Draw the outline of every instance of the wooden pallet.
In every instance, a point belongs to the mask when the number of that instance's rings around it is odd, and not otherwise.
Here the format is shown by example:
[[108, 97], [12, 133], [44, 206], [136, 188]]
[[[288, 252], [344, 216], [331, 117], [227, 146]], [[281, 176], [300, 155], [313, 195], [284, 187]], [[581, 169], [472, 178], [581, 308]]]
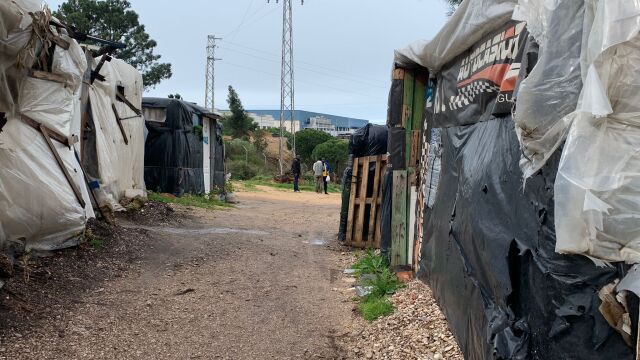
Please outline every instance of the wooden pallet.
[[[369, 156], [354, 159], [349, 204], [346, 239], [346, 244], [354, 247], [365, 248], [379, 248], [381, 235], [381, 217], [382, 183], [387, 166], [387, 155], [382, 155], [378, 156]], [[375, 165], [375, 170], [371, 178], [368, 170], [373, 162]], [[369, 188], [373, 189], [371, 193], [366, 193]]]

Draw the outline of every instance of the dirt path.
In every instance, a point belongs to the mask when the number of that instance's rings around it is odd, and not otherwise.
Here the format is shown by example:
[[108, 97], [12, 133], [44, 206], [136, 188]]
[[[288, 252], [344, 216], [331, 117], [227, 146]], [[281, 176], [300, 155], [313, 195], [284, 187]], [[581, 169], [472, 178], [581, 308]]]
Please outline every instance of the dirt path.
[[[174, 216], [188, 219], [180, 223], [170, 222], [166, 225], [148, 224], [142, 225], [144, 235], [138, 244], [140, 255], [125, 259], [106, 276], [96, 275], [92, 281], [85, 280], [92, 272], [75, 281], [83, 288], [58, 291], [60, 300], [52, 299], [51, 310], [34, 311], [10, 328], [0, 328], [0, 358], [11, 359], [286, 359], [341, 358], [334, 338], [352, 318], [351, 307], [342, 295], [332, 290], [341, 277], [340, 258], [345, 255], [333, 240], [337, 231], [340, 201], [339, 195], [296, 194], [264, 188], [257, 192], [239, 193], [240, 204], [229, 210], [178, 209]], [[100, 273], [99, 257], [90, 257], [85, 262], [96, 261], [95, 272]], [[123, 225], [127, 230], [141, 225], [126, 221]], [[71, 282], [75, 280], [58, 276], [56, 282]], [[29, 299], [21, 299], [28, 309]], [[68, 296], [75, 298], [69, 305]]]

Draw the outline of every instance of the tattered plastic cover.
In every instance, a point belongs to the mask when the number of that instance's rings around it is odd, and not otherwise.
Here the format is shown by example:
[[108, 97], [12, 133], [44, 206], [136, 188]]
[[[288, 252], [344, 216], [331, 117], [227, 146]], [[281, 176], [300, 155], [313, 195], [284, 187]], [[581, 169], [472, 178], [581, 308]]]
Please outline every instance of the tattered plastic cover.
[[[126, 190], [145, 190], [144, 177], [144, 118], [138, 115], [123, 102], [117, 99], [116, 94], [119, 87], [128, 101], [132, 103], [140, 111], [142, 107], [143, 82], [141, 74], [133, 67], [118, 59], [113, 58], [110, 62], [105, 62], [100, 72], [106, 79], [105, 81], [95, 81], [90, 90], [91, 111], [95, 127], [97, 160], [100, 186], [98, 200], [101, 206], [108, 205], [114, 210], [121, 209], [119, 202], [124, 195]], [[118, 125], [112, 105], [114, 105], [124, 130], [123, 134]], [[94, 69], [101, 58], [95, 58]], [[124, 135], [129, 143], [125, 143]]]
[[587, 2], [585, 21], [585, 37], [582, 61], [584, 83], [576, 111], [565, 143], [555, 186], [556, 204], [557, 251], [564, 253], [579, 253], [604, 260], [640, 263], [640, 17], [640, 1], [591, 0]]
[[28, 13], [38, 11], [42, 9], [42, 2], [39, 0], [14, 0], [12, 1], [0, 1], [0, 112], [12, 113], [16, 110], [14, 104], [18, 104], [20, 89], [20, 82], [25, 79], [26, 70], [17, 70], [18, 53], [28, 54], [31, 55], [24, 59], [25, 63], [33, 60], [34, 49], [27, 47], [28, 42], [31, 37], [31, 28], [32, 18]]
[[[8, 122], [0, 134], [0, 249], [12, 248], [19, 252], [33, 249], [48, 250], [63, 248], [77, 243], [84, 230], [87, 219], [94, 216], [83, 175], [77, 160], [75, 149], [52, 140], [66, 168], [80, 190], [86, 206], [82, 207], [55, 159], [42, 134], [21, 121], [18, 115], [8, 114]], [[80, 115], [79, 102], [81, 77], [87, 66], [83, 52], [75, 41], [62, 35], [71, 45], [68, 51], [56, 47], [52, 68], [53, 73], [65, 78], [65, 84], [26, 77], [20, 81], [19, 101], [16, 112], [22, 113], [72, 139], [79, 137]]]
[[399, 66], [411, 68], [417, 65], [428, 68], [431, 72], [435, 73], [461, 53], [471, 47], [487, 34], [511, 19], [512, 13], [517, 1], [513, 0], [466, 0], [461, 4], [453, 15], [436, 36], [431, 40], [421, 40], [395, 51], [395, 61]]

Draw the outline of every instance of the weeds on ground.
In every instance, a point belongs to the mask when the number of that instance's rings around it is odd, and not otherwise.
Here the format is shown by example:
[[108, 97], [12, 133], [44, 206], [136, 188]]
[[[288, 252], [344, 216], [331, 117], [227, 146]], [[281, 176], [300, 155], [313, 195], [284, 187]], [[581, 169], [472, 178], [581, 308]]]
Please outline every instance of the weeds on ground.
[[394, 312], [394, 307], [388, 297], [378, 297], [370, 296], [362, 299], [358, 307], [360, 312], [365, 320], [369, 321], [373, 321], [381, 317], [390, 315]]
[[368, 321], [374, 321], [380, 317], [389, 315], [393, 313], [394, 309], [393, 305], [390, 300], [390, 296], [403, 286], [394, 273], [389, 269], [389, 265], [385, 258], [371, 250], [367, 250], [352, 267], [356, 272], [360, 284], [370, 288], [370, 293], [366, 296], [359, 299], [360, 303], [358, 308], [364, 319]]
[[176, 197], [172, 195], [160, 193], [150, 192], [148, 194], [148, 199], [154, 201], [165, 203], [169, 203], [178, 204], [184, 206], [190, 206], [208, 209], [213, 209], [223, 207], [230, 207], [230, 205], [224, 202], [219, 200], [214, 196], [202, 196], [187, 194], [185, 194], [181, 197]]
[[381, 256], [376, 254], [374, 250], [370, 249], [365, 252], [363, 256], [359, 258], [357, 262], [350, 267], [355, 270], [360, 274], [377, 274], [388, 268], [388, 264], [386, 260]]

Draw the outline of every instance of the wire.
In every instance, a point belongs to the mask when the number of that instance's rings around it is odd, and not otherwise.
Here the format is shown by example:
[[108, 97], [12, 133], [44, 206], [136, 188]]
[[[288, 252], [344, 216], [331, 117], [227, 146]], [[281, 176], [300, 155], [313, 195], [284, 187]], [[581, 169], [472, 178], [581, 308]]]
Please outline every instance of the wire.
[[[370, 94], [368, 94], [351, 90], [344, 89], [320, 83], [313, 82], [304, 80], [296, 80], [296, 82], [305, 83], [311, 85], [323, 87], [345, 93], [351, 93], [373, 99], [375, 98]], [[224, 64], [233, 66], [268, 75], [280, 78], [280, 74], [271, 73], [258, 69], [253, 68], [248, 66], [237, 64], [226, 61], [225, 60]]]
[[[358, 82], [362, 84], [366, 85], [370, 87], [375, 87], [383, 89], [388, 88], [379, 84], [378, 85], [361, 80], [351, 79], [335, 75], [336, 74], [323, 72], [301, 66], [297, 66], [296, 69], [314, 73], [350, 82]], [[248, 53], [234, 49], [223, 47], [220, 49], [231, 51], [262, 60], [276, 63], [280, 63], [280, 61], [259, 56]]]
[[[329, 71], [333, 73], [339, 73], [355, 79], [365, 79], [363, 78], [344, 71], [309, 62], [300, 60], [295, 60], [296, 63], [306, 64], [318, 68], [322, 68]], [[254, 48], [230, 41], [225, 41], [225, 44], [250, 50], [258, 52], [272, 56], [272, 57], [281, 58], [281, 55], [276, 54], [271, 52], [258, 49]], [[379, 85], [373, 85], [376, 86], [381, 86]]]
[[237, 33], [237, 32], [244, 24], [250, 9], [254, 3], [255, 0], [251, 0], [251, 1], [246, 9], [242, 18], [239, 24], [235, 29], [225, 36], [226, 37], [232, 34], [233, 32], [234, 36], [231, 38], [234, 39]]

